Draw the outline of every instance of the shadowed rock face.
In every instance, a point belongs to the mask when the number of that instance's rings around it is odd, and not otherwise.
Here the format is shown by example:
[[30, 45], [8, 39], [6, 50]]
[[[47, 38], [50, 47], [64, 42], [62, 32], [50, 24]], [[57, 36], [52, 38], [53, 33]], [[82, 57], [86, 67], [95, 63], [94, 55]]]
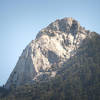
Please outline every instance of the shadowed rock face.
[[[63, 62], [67, 60], [72, 56], [74, 56], [77, 51], [78, 47], [81, 45], [83, 40], [90, 37], [92, 33], [86, 30], [82, 27], [80, 25], [77, 21], [71, 18], [63, 18], [65, 19], [57, 20], [49, 25], [45, 28], [40, 31], [37, 35], [36, 39], [31, 41], [27, 47], [23, 50], [22, 54], [19, 59], [16, 65], [7, 82], [5, 86], [7, 88], [8, 88], [13, 84], [15, 84], [17, 86], [28, 83], [32, 81], [41, 81], [48, 80], [53, 77], [55, 77], [57, 71]], [[45, 75], [45, 79], [44, 77]]]

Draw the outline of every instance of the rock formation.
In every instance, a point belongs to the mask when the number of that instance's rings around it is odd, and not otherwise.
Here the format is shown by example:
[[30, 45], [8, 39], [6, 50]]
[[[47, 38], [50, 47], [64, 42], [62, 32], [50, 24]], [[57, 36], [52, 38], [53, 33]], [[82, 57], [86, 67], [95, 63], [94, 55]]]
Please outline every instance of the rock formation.
[[7, 82], [5, 86], [7, 88], [8, 88], [13, 84], [17, 86], [28, 83], [36, 81], [46, 81], [56, 76], [57, 71], [63, 62], [70, 58], [72, 56], [74, 56], [77, 51], [78, 47], [81, 45], [83, 40], [89, 37], [91, 37], [92, 33], [89, 31], [84, 29], [75, 19], [71, 18], [63, 18], [65, 19], [57, 20], [50, 24], [45, 28], [43, 29], [37, 34], [36, 39], [31, 41], [23, 51], [16, 65]]

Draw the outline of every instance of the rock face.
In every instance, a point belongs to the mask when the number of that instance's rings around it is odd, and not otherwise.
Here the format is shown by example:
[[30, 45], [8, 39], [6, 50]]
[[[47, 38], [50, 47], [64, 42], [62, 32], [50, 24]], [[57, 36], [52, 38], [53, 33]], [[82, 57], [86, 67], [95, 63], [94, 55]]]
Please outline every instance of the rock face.
[[81, 45], [83, 40], [91, 36], [92, 33], [86, 30], [82, 27], [80, 25], [77, 21], [72, 18], [63, 18], [65, 19], [57, 20], [49, 25], [45, 28], [40, 31], [37, 35], [36, 39], [31, 41], [27, 47], [23, 50], [22, 54], [19, 59], [16, 65], [7, 82], [5, 86], [7, 88], [8, 88], [13, 84], [15, 84], [17, 86], [31, 82], [38, 81], [44, 81], [48, 80], [56, 76], [57, 71], [63, 62], [68, 59], [72, 56], [74, 56], [77, 51], [78, 47]]

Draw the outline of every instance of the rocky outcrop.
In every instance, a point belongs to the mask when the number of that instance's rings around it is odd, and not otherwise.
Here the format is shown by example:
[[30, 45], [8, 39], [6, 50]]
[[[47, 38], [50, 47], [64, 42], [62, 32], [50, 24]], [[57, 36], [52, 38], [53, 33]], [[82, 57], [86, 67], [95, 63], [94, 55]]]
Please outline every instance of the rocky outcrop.
[[56, 76], [57, 71], [63, 62], [68, 59], [72, 56], [74, 56], [77, 51], [78, 48], [81, 44], [83, 40], [91, 36], [92, 33], [86, 30], [82, 27], [80, 25], [77, 21], [72, 18], [63, 18], [65, 19], [57, 20], [49, 25], [45, 28], [40, 31], [37, 35], [36, 39], [31, 41], [27, 47], [23, 50], [22, 54], [19, 59], [16, 65], [7, 82], [5, 86], [7, 88], [8, 88], [13, 84], [15, 84], [17, 86], [31, 82], [38, 81], [44, 81], [48, 80]]

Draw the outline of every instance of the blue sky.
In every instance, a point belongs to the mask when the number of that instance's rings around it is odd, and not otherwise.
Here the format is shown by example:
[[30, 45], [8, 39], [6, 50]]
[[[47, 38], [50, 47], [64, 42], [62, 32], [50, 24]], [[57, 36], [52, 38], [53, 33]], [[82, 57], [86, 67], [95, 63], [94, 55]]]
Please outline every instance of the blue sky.
[[57, 19], [60, 19], [64, 17], [72, 17], [79, 21], [81, 25], [88, 29], [92, 31], [97, 31], [95, 32], [100, 33], [100, 0], [0, 0], [0, 85], [4, 85], [7, 80], [11, 72], [15, 66], [19, 57], [26, 46], [32, 39], [35, 39], [35, 37], [39, 30], [40, 30], [45, 27], [50, 23]]

